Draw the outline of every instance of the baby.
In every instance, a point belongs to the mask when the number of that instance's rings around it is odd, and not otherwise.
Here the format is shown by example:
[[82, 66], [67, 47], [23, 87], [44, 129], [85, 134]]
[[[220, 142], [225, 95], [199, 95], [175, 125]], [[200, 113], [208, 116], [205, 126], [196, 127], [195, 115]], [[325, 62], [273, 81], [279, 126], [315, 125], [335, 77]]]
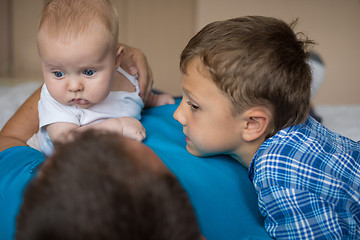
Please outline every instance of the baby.
[[[140, 141], [144, 139], [146, 135], [145, 130], [139, 121], [144, 104], [139, 95], [139, 85], [136, 77], [130, 75], [120, 68], [121, 55], [125, 47], [118, 44], [119, 23], [117, 13], [110, 1], [106, 0], [91, 1], [83, 0], [52, 0], [44, 7], [39, 27], [37, 40], [43, 75], [45, 83], [42, 88], [41, 96], [38, 106], [40, 123], [38, 137], [40, 150], [47, 155], [51, 154], [53, 147], [52, 141], [65, 141], [70, 138], [74, 131], [82, 131], [90, 128], [111, 130]], [[146, 105], [151, 106], [174, 103], [174, 99], [166, 94], [157, 95], [151, 94]]]

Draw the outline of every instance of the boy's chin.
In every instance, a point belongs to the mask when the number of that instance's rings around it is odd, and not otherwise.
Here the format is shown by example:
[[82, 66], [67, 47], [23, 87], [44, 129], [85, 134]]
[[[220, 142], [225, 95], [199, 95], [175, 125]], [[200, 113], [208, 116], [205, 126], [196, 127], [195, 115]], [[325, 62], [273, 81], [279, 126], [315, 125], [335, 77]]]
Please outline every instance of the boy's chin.
[[195, 156], [201, 157], [202, 155], [193, 147], [188, 144], [186, 146], [186, 150], [191, 154]]
[[205, 153], [200, 151], [192, 146], [191, 147], [188, 143], [186, 146], [187, 151], [193, 155], [199, 157], [205, 157], [210, 156], [215, 154], [213, 154]]

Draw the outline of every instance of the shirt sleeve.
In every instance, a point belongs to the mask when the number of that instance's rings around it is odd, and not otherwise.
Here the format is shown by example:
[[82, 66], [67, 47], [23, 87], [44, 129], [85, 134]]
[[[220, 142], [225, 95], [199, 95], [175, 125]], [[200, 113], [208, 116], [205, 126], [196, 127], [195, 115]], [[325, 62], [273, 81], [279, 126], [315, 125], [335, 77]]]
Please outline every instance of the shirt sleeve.
[[0, 153], [0, 227], [0, 235], [2, 240], [11, 240], [15, 239], [15, 229], [16, 217], [22, 202], [22, 198], [23, 192], [30, 180], [35, 176], [36, 170], [38, 167], [45, 159], [44, 155], [39, 150], [24, 146], [18, 146], [16, 147], [8, 148]]
[[340, 218], [332, 205], [318, 196], [309, 192], [296, 189], [292, 189], [276, 186], [263, 189], [259, 193], [259, 207], [261, 212], [265, 217], [265, 227], [270, 236], [279, 239], [343, 239], [344, 235], [348, 235], [343, 230], [349, 225], [346, 220]]

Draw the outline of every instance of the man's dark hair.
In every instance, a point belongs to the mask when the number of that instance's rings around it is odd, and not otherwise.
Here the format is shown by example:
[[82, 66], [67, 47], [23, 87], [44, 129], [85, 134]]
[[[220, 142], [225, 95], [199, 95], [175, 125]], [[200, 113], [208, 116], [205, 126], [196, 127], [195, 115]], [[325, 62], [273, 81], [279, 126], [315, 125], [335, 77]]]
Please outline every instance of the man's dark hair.
[[[17, 219], [17, 227], [16, 240], [49, 239], [84, 239], [88, 240], [97, 239], [130, 239], [134, 240], [141, 239], [182, 239], [200, 239], [200, 232], [195, 214], [187, 195], [174, 175], [167, 170], [157, 171], [146, 165], [141, 163], [140, 154], [135, 154], [133, 149], [129, 148], [124, 138], [116, 134], [89, 131], [77, 136], [70, 143], [56, 144], [54, 155], [47, 159], [34, 180], [30, 183], [25, 192], [24, 201]], [[142, 156], [144, 161], [149, 156]]]

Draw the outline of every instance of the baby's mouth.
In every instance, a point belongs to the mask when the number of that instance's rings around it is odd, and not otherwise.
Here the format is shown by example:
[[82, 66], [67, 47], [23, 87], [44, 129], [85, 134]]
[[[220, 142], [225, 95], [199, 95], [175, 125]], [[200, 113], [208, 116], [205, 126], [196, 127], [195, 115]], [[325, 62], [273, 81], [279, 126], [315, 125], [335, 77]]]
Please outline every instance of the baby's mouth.
[[90, 102], [84, 99], [76, 98], [74, 99], [73, 99], [70, 101], [74, 104], [79, 105], [85, 105], [89, 103]]

